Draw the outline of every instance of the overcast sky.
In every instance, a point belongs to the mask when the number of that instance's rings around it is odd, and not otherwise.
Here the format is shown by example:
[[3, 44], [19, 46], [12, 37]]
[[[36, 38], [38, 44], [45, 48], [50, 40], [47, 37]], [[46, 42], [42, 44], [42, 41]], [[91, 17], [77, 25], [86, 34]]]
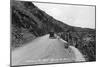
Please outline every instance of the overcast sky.
[[48, 14], [52, 16], [56, 19], [64, 22], [65, 23], [70, 25], [73, 26], [81, 27], [86, 28], [95, 28], [95, 7], [91, 6], [81, 6], [67, 5], [54, 4], [40, 3], [35, 3], [33, 2], [37, 7], [44, 11]]

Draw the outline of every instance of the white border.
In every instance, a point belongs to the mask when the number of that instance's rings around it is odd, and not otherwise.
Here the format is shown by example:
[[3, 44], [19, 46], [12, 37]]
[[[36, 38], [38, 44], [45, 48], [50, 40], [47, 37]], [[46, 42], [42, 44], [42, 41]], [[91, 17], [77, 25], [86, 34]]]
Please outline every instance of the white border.
[[[9, 67], [10, 59], [10, 44], [9, 46], [10, 42], [10, 0], [1, 0], [0, 3], [0, 67]], [[100, 17], [100, 6], [99, 8], [100, 4], [99, 0], [33, 0], [36, 1], [51, 2], [66, 3], [81, 4], [96, 5], [97, 10], [96, 14], [97, 12], [97, 16], [96, 29], [97, 33], [96, 31], [97, 35], [96, 34], [97, 38], [97, 61], [95, 62], [91, 62], [79, 63], [75, 63], [61, 64], [46, 65], [40, 65], [36, 67], [42, 66], [40, 67], [76, 67], [74, 66], [79, 67], [99, 67], [100, 66], [99, 62], [100, 58], [99, 59], [100, 55], [100, 52], [99, 54], [100, 48], [99, 49], [100, 45], [99, 42], [100, 38], [99, 40], [100, 36], [100, 29], [99, 31], [100, 27], [99, 24], [100, 26], [100, 19], [99, 21]], [[29, 67], [33, 67], [31, 66], [26, 66]]]

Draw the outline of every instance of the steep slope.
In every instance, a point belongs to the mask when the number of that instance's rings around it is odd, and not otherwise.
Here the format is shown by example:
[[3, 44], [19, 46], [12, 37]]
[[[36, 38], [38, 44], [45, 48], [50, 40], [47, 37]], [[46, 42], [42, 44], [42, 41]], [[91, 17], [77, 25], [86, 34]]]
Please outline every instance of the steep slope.
[[42, 36], [49, 33], [52, 30], [56, 33], [63, 39], [66, 41], [68, 41], [69, 45], [72, 45], [76, 47], [85, 55], [87, 56], [85, 57], [89, 59], [87, 60], [93, 61], [97, 59], [95, 59], [96, 55], [96, 51], [95, 53], [96, 45], [96, 31], [95, 29], [83, 28], [70, 26], [56, 19], [55, 19], [51, 16], [47, 14], [42, 10], [40, 9], [31, 2], [16, 1], [12, 0], [11, 3], [11, 33], [12, 37], [11, 42], [11, 47], [15, 49], [15, 48], [20, 47], [31, 41], [40, 36]]
[[[53, 18], [45, 14], [46, 13], [42, 11], [35, 6], [30, 2], [24, 2], [16, 1], [12, 1], [11, 8], [11, 19], [12, 17], [11, 21], [12, 19], [11, 25], [12, 23], [12, 35], [13, 39], [12, 39], [13, 41], [12, 42], [13, 46], [17, 47], [20, 45], [18, 45], [17, 46], [13, 44], [19, 44], [26, 42], [29, 37], [23, 38], [24, 34], [24, 33], [28, 33], [30, 35], [32, 35], [30, 36], [34, 38], [40, 36], [41, 36], [48, 33], [51, 29], [55, 31], [55, 32], [59, 32], [64, 30], [56, 24], [53, 24], [52, 19]], [[20, 41], [22, 42], [20, 42], [18, 43], [17, 40]], [[22, 41], [20, 40], [25, 40], [24, 42]]]
[[[89, 31], [88, 29], [84, 29], [76, 27], [73, 27], [63, 23], [62, 22], [55, 19], [47, 14], [43, 11], [41, 10], [32, 3], [30, 2], [16, 1], [12, 1], [11, 6], [11, 19], [12, 17], [11, 21], [12, 19], [11, 25], [12, 23], [12, 37], [13, 37], [12, 41], [13, 39], [12, 43], [15, 44], [17, 43], [19, 44], [26, 42], [29, 37], [35, 38], [36, 37], [44, 35], [48, 33], [52, 30], [56, 33], [60, 32], [69, 31], [76, 31], [74, 32], [79, 31]], [[25, 37], [24, 33], [26, 33], [30, 36], [27, 38], [28, 37], [23, 38], [24, 35]], [[16, 42], [17, 40], [22, 41], [18, 43], [19, 42]], [[21, 40], [25, 40], [24, 42]], [[94, 31], [93, 29], [92, 31]]]

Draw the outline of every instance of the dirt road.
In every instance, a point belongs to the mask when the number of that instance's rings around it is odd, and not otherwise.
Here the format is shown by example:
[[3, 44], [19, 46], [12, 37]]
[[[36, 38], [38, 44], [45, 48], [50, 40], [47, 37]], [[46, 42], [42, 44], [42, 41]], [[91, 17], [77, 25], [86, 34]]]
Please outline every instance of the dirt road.
[[84, 61], [85, 61], [85, 59], [78, 49], [72, 46], [68, 46], [70, 47], [67, 49], [63, 48], [65, 47], [64, 44], [65, 46], [65, 41], [61, 39], [51, 39], [50, 40], [49, 35], [45, 35], [45, 36], [40, 37], [36, 39], [30, 43], [29, 43], [23, 47], [21, 47], [13, 51], [12, 52], [12, 59], [11, 57], [12, 61], [12, 65], [24, 65], [37, 64], [52, 63], [68, 62]]

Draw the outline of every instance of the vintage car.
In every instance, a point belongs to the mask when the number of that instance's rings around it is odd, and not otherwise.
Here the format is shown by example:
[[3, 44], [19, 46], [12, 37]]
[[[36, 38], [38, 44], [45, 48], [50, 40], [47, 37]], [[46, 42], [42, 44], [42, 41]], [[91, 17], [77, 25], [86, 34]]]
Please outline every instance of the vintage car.
[[49, 34], [49, 38], [54, 39], [57, 37], [55, 36], [54, 32], [49, 32], [50, 36]]

